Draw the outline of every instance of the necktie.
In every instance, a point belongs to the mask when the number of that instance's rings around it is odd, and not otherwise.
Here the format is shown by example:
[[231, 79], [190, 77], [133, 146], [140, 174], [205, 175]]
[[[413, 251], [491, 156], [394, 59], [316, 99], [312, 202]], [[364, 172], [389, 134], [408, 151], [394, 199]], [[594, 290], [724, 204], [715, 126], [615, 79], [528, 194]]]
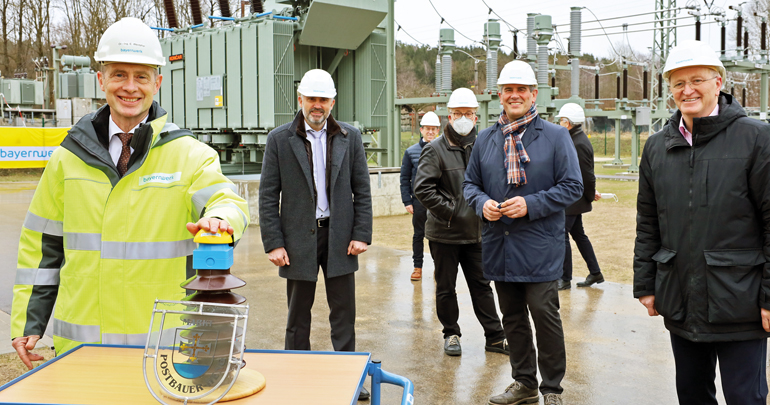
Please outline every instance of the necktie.
[[117, 168], [121, 178], [127, 170], [127, 167], [131, 152], [130, 149], [130, 142], [132, 138], [133, 134], [131, 133], [122, 133], [117, 135], [122, 143], [122, 150], [118, 161]]
[[317, 192], [318, 196], [317, 203], [318, 208], [324, 211], [328, 208], [328, 201], [326, 193], [326, 172], [325, 155], [323, 152], [323, 140], [319, 133], [317, 137], [314, 132], [313, 138], [316, 148], [314, 155], [314, 164]]

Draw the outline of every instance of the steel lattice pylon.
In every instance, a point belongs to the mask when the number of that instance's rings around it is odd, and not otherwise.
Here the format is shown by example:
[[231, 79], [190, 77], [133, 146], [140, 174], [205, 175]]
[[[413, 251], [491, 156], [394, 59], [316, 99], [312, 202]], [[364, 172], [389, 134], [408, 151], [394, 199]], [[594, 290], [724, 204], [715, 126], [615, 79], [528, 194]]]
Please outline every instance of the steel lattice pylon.
[[[663, 85], [659, 92], [658, 74], [664, 67], [666, 58], [668, 57], [670, 49], [676, 45], [677, 39], [676, 22], [675, 18], [677, 10], [676, 0], [655, 0], [655, 9], [654, 38], [652, 51], [651, 98], [651, 105], [654, 110], [667, 108], [667, 101], [670, 97], [667, 86]], [[654, 127], [661, 123], [659, 119], [652, 123]]]

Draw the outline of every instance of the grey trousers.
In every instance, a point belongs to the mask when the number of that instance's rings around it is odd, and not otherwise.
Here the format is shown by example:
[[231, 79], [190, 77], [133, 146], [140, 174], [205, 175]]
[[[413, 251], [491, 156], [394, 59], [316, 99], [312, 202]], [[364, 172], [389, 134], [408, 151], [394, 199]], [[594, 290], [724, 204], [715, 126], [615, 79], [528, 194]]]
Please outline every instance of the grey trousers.
[[[505, 334], [510, 347], [510, 359], [513, 379], [531, 388], [537, 387], [537, 372], [538, 366], [543, 380], [539, 387], [542, 394], [554, 393], [561, 394], [563, 390], [560, 384], [565, 374], [566, 366], [566, 355], [563, 331], [559, 313], [559, 303], [557, 281], [538, 283], [512, 283], [495, 281]], [[537, 353], [535, 350], [529, 318], [531, 312], [537, 334]]]

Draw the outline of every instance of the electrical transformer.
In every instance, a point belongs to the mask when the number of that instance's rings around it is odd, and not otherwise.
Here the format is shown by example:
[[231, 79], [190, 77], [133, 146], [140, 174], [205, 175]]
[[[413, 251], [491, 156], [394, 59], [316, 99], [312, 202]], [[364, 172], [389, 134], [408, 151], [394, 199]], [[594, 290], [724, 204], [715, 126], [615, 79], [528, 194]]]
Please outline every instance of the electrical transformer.
[[369, 152], [376, 152], [379, 133], [387, 128], [386, 73], [386, 50], [387, 38], [383, 21], [387, 14], [389, 0], [373, 0], [364, 5], [348, 0], [314, 0], [304, 6], [257, 14], [241, 18], [217, 18], [225, 21], [220, 27], [173, 29], [173, 34], [161, 40], [162, 50], [169, 60], [160, 70], [163, 80], [156, 99], [169, 114], [169, 120], [194, 132], [200, 141], [207, 143], [219, 152], [225, 174], [258, 173], [268, 132], [278, 126], [292, 121], [298, 109], [296, 87], [307, 70], [320, 68], [332, 73], [338, 93], [332, 115], [338, 120], [349, 123], [361, 129]]

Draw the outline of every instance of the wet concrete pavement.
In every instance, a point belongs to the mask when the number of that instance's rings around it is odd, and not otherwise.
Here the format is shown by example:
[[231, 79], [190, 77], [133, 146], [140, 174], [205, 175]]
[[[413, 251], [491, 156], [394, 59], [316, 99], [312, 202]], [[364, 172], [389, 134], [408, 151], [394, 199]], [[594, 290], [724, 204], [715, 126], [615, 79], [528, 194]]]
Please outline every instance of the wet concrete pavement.
[[[462, 277], [458, 278], [457, 292], [461, 310], [459, 323], [463, 331], [461, 358], [444, 355], [441, 326], [436, 317], [432, 261], [427, 256], [423, 282], [412, 282], [408, 279], [412, 269], [411, 253], [378, 245], [375, 237], [375, 243], [360, 259], [360, 270], [356, 273], [357, 297], [357, 350], [372, 353], [374, 359], [380, 359], [384, 370], [410, 378], [415, 385], [415, 404], [486, 404], [488, 397], [500, 393], [512, 381], [508, 356], [485, 352], [483, 330], [473, 314], [468, 289]], [[642, 306], [632, 298], [631, 286], [606, 282], [591, 288], [575, 288], [560, 292], [561, 314], [564, 327], [567, 353], [567, 371], [563, 383], [565, 404], [676, 404], [673, 361], [668, 336], [660, 317], [650, 318]], [[250, 227], [235, 251], [235, 263], [232, 272], [247, 282], [247, 286], [236, 291], [246, 297], [251, 308], [246, 347], [256, 349], [282, 349], [287, 309], [284, 281], [264, 254], [258, 227]], [[0, 220], [5, 230], [0, 235], [0, 310], [9, 313], [20, 229], [35, 183], [23, 184], [0, 184]], [[319, 281], [315, 302], [311, 343], [314, 350], [332, 350], [329, 335], [328, 310], [323, 283]], [[383, 385], [383, 405], [400, 403], [401, 387]], [[9, 336], [8, 324], [0, 321], [0, 337]]]

